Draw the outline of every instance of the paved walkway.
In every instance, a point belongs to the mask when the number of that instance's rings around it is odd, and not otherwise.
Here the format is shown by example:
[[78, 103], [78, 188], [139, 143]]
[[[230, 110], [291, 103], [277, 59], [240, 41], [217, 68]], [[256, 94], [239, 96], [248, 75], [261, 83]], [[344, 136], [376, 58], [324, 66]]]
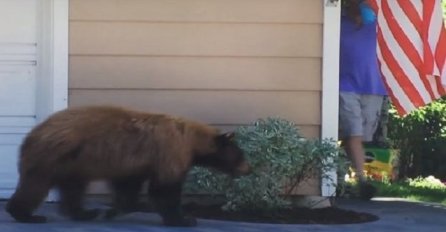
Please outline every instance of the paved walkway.
[[364, 232], [370, 231], [385, 232], [417, 232], [421, 231], [436, 232], [442, 232], [446, 231], [446, 207], [437, 205], [432, 205], [420, 203], [415, 203], [394, 199], [377, 198], [370, 202], [365, 202], [353, 200], [338, 200], [338, 206], [342, 208], [351, 209], [357, 211], [368, 212], [379, 216], [380, 220], [374, 222], [358, 224], [338, 225], [283, 225], [261, 224], [228, 222], [208, 220], [199, 220], [199, 227], [189, 228], [169, 228], [160, 225], [160, 218], [154, 214], [149, 214], [137, 213], [125, 216], [110, 222], [103, 221], [83, 222], [73, 222], [59, 216], [56, 210], [56, 205], [52, 204], [45, 204], [37, 211], [49, 217], [49, 222], [45, 224], [26, 224], [16, 223], [4, 210], [5, 202], [0, 202], [0, 232], [21, 232], [26, 231], [37, 232], [126, 232], [147, 231], [156, 232], [160, 231], [167, 232], [179, 231], [190, 232], [215, 232], [228, 231], [264, 232], [268, 231], [279, 232], [307, 232], [322, 232], [326, 231], [339, 232], [359, 231]]

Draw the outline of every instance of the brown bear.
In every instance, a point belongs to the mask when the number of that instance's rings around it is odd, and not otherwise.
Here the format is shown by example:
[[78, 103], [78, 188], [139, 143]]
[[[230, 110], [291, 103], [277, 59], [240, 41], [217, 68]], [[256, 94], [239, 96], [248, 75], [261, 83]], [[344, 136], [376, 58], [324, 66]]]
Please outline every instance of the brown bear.
[[245, 160], [242, 151], [232, 139], [230, 134], [221, 134], [216, 128], [200, 123], [163, 114], [154, 114], [110, 106], [91, 106], [66, 109], [54, 114], [37, 126], [28, 134], [20, 148], [19, 169], [19, 182], [15, 192], [5, 208], [18, 222], [41, 223], [46, 221], [46, 217], [32, 214], [53, 187], [58, 188], [60, 195], [60, 211], [74, 220], [91, 220], [98, 216], [99, 210], [85, 210], [82, 205], [85, 189], [91, 180], [109, 180], [121, 191], [130, 196], [136, 193], [125, 193], [125, 185], [134, 186], [129, 191], [135, 191], [145, 179], [150, 181], [148, 194], [162, 218], [165, 225], [174, 226], [195, 226], [196, 219], [185, 217], [181, 211], [181, 192], [183, 182], [189, 169], [194, 165], [214, 168], [228, 174], [236, 176], [249, 173], [249, 165]]

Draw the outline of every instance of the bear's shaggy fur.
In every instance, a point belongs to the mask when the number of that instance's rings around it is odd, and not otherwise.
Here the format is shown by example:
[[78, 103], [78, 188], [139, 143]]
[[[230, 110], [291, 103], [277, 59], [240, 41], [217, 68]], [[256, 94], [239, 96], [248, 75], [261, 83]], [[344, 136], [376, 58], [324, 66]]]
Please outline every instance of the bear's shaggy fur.
[[[132, 196], [137, 193], [125, 193], [126, 185], [130, 185], [129, 191], [138, 190], [143, 180], [149, 180], [149, 195], [152, 199], [165, 224], [173, 226], [192, 226], [196, 224], [195, 219], [183, 217], [180, 207], [180, 198], [183, 181], [189, 169], [195, 165], [211, 167], [232, 175], [246, 174], [249, 170], [249, 165], [245, 162], [242, 151], [227, 134], [221, 134], [215, 128], [196, 122], [161, 114], [155, 114], [108, 106], [92, 106], [67, 109], [56, 113], [37, 126], [27, 135], [20, 149], [19, 170], [20, 179], [16, 191], [8, 203], [6, 209], [17, 221], [33, 223], [46, 222], [46, 217], [32, 214], [54, 186], [59, 190], [61, 198], [60, 211], [75, 220], [88, 220], [96, 218], [99, 214], [98, 210], [85, 210], [82, 206], [83, 195], [89, 182], [93, 180], [107, 180], [112, 182], [116, 190], [127, 196]], [[136, 187], [132, 187], [132, 180], [136, 183]]]

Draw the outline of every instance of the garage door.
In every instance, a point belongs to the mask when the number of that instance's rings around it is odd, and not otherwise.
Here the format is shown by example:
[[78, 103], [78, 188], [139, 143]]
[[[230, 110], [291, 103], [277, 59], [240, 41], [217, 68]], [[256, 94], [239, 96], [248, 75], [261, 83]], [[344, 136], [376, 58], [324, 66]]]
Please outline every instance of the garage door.
[[17, 181], [17, 150], [23, 138], [36, 122], [36, 73], [37, 55], [36, 51], [37, 45], [37, 1], [33, 0], [0, 0], [0, 99], [0, 198], [6, 198], [10, 196], [15, 188]]

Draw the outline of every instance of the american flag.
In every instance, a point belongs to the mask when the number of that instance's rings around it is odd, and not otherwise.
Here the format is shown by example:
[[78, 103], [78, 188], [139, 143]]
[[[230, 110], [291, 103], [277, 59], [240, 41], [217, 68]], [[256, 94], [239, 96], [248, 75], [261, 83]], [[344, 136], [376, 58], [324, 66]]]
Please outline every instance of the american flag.
[[370, 4], [377, 14], [378, 26], [378, 34], [377, 39], [378, 43], [377, 54], [381, 71], [389, 96], [398, 112], [402, 116], [437, 99], [446, 94], [446, 33], [441, 4], [441, 0], [368, 0]]

